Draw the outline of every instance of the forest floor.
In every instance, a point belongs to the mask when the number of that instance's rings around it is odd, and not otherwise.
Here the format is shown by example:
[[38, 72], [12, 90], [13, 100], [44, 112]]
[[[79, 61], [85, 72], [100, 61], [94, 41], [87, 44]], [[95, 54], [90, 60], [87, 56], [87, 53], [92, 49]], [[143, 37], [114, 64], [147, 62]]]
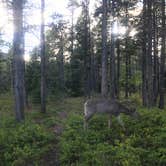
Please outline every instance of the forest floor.
[[93, 117], [89, 123], [89, 127], [87, 131], [83, 130], [83, 105], [84, 101], [83, 98], [50, 99], [47, 105], [47, 113], [45, 114], [40, 113], [40, 106], [37, 104], [32, 105], [31, 109], [25, 111], [25, 122], [20, 124], [16, 123], [15, 121], [13, 109], [13, 101], [10, 95], [0, 96], [0, 165], [31, 166], [67, 166], [71, 165], [76, 166], [87, 166], [91, 165], [100, 166], [109, 166], [110, 162], [114, 165], [129, 165], [135, 165], [139, 166], [144, 165], [151, 166], [162, 165], [160, 166], [166, 165], [166, 111], [162, 111], [156, 108], [149, 110], [140, 106], [140, 98], [134, 101], [140, 114], [140, 119], [136, 120], [128, 116], [122, 115], [122, 120], [123, 118], [126, 130], [125, 132], [121, 126], [117, 124], [117, 119], [113, 116], [112, 123], [112, 128], [108, 130], [107, 121], [108, 117], [98, 115]]
[[[59, 158], [59, 151], [58, 142], [58, 138], [57, 141], [54, 146], [55, 148], [53, 149], [46, 155], [45, 160], [44, 162], [48, 164], [46, 165], [53, 166], [58, 166], [60, 165]], [[54, 124], [56, 125], [52, 127], [53, 131], [55, 135], [55, 137], [60, 137], [63, 131], [64, 125], [63, 123], [56, 123], [58, 124]], [[68, 112], [64, 111], [60, 111], [62, 112], [58, 112], [56, 117], [62, 122], [63, 121], [65, 121], [68, 115]]]
[[[9, 150], [13, 149], [12, 145], [18, 144], [18, 146], [22, 152], [20, 153], [24, 153], [23, 158], [31, 158], [32, 161], [36, 158], [41, 161], [36, 161], [29, 164], [44, 166], [56, 166], [60, 165], [59, 162], [59, 140], [63, 131], [65, 127], [66, 120], [70, 113], [82, 109], [82, 98], [74, 99], [75, 98], [65, 99], [61, 99], [49, 100], [47, 107], [47, 113], [45, 114], [40, 113], [40, 105], [36, 104], [31, 105], [29, 110], [25, 110], [25, 124], [23, 125], [25, 128], [23, 132], [27, 132], [27, 140], [24, 138], [25, 147], [32, 141], [28, 137], [29, 136], [33, 136], [35, 131], [36, 132], [36, 137], [37, 138], [33, 138], [34, 144], [38, 143], [39, 141], [43, 142], [43, 139], [49, 140], [41, 147], [34, 147], [34, 149], [30, 148], [29, 152], [25, 152], [22, 148], [21, 143], [18, 143], [18, 140], [21, 139], [20, 132], [19, 134], [20, 126], [15, 122], [14, 113], [14, 108], [13, 99], [10, 94], [0, 96], [0, 125], [1, 129], [0, 132], [0, 136], [6, 137], [10, 137], [7, 132], [6, 128], [11, 130], [15, 136], [15, 142], [9, 139], [4, 138], [2, 141], [0, 137], [0, 147], [5, 145], [11, 144], [11, 148], [7, 147], [5, 148]], [[10, 157], [5, 157], [4, 153], [0, 150], [0, 162], [0, 166], [3, 162], [6, 164], [10, 163], [21, 163], [20, 166], [27, 165], [22, 161], [17, 160], [17, 150], [13, 150]], [[43, 133], [38, 133], [34, 130], [36, 125], [44, 129]], [[35, 154], [37, 150], [42, 151], [41, 155], [35, 157], [34, 153]], [[32, 131], [25, 131], [30, 125], [30, 128], [34, 128]], [[42, 136], [45, 134], [50, 134], [52, 138], [50, 140], [49, 136]], [[19, 152], [18, 153], [18, 158], [21, 158]], [[44, 131], [49, 132], [44, 134]], [[27, 164], [28, 166], [28, 162], [26, 160]], [[45, 153], [45, 149], [47, 149], [46, 151]], [[3, 161], [6, 160], [7, 162]], [[6, 151], [8, 154], [7, 150]], [[25, 159], [20, 159], [23, 160]]]
[[[82, 113], [83, 116], [83, 99], [81, 98], [67, 98], [58, 100], [60, 99], [53, 101], [52, 99], [49, 103], [48, 101], [47, 112], [47, 113], [46, 117], [40, 115], [35, 118], [36, 123], [40, 124], [44, 124], [47, 128], [49, 130], [54, 133], [56, 141], [53, 141], [52, 147], [49, 152], [44, 155], [42, 160], [41, 163], [42, 166], [58, 166], [60, 165], [59, 156], [60, 151], [59, 148], [59, 140], [64, 130], [67, 126], [66, 125], [66, 121], [69, 115], [70, 116], [72, 114]], [[36, 110], [40, 111], [38, 105], [37, 107], [35, 106], [34, 108], [29, 111], [32, 112], [36, 112]]]

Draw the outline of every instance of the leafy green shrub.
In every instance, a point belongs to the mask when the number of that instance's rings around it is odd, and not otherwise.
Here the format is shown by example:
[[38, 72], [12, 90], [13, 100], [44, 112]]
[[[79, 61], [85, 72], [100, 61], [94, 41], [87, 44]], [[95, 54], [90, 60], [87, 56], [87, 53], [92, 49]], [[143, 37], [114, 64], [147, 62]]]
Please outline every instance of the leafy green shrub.
[[112, 128], [108, 130], [107, 123], [107, 118], [104, 116], [96, 116], [90, 121], [88, 130], [86, 131], [83, 130], [83, 119], [81, 115], [73, 115], [68, 119], [66, 129], [61, 137], [59, 146], [61, 151], [60, 156], [61, 165], [75, 165], [84, 166], [88, 165], [103, 166], [113, 165], [122, 166], [161, 166], [166, 165], [166, 112], [155, 109], [152, 110], [140, 109], [140, 119], [133, 119], [130, 117], [123, 115], [122, 118], [125, 124], [125, 132], [114, 117], [113, 120]]
[[43, 120], [43, 124], [47, 127], [49, 128], [55, 126], [55, 125], [57, 122], [58, 121], [56, 117], [55, 116], [51, 116], [51, 117], [46, 118]]
[[50, 149], [51, 141], [53, 140], [54, 136], [48, 132], [42, 127], [36, 124], [26, 123], [22, 124], [15, 124], [15, 126], [9, 128], [5, 127], [0, 128], [0, 164], [3, 165], [21, 165], [19, 166], [27, 165], [29, 164], [34, 165], [37, 160], [39, 161], [40, 157]]

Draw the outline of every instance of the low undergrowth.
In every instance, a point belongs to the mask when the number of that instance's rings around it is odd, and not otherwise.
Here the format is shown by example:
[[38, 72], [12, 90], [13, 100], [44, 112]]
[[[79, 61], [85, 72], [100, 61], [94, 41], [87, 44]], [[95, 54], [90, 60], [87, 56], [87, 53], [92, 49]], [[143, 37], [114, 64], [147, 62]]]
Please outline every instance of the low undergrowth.
[[149, 110], [141, 108], [139, 110], [140, 114], [140, 118], [136, 120], [122, 114], [122, 118], [125, 124], [125, 130], [118, 124], [116, 118], [113, 118], [112, 128], [108, 130], [107, 121], [107, 117], [103, 116], [96, 116], [90, 121], [88, 130], [86, 131], [83, 130], [83, 116], [78, 113], [71, 114], [69, 119], [66, 122], [66, 129], [61, 137], [59, 146], [61, 151], [60, 155], [61, 165], [67, 166], [70, 165], [89, 166], [87, 165], [104, 166], [142, 166], [162, 166], [166, 165], [166, 112], [157, 109]]
[[38, 163], [43, 155], [51, 148], [51, 144], [53, 140], [54, 136], [47, 131], [46, 131], [44, 127], [37, 124], [33, 124], [28, 122], [23, 123], [25, 124], [14, 124], [8, 128], [4, 127], [0, 128], [0, 161], [1, 165], [5, 166], [12, 165], [21, 165], [34, 165]]
[[[6, 99], [0, 100], [0, 166], [34, 166], [49, 166], [55, 155], [51, 153], [57, 149], [58, 149], [60, 165], [65, 166], [113, 166], [166, 166], [166, 111], [162, 111], [156, 108], [149, 110], [142, 108], [138, 108], [140, 115], [139, 119], [133, 119], [129, 116], [121, 115], [125, 125], [125, 130], [118, 124], [117, 119], [113, 116], [112, 127], [108, 130], [107, 116], [101, 115], [95, 115], [90, 121], [88, 130], [84, 131], [83, 128], [83, 98], [70, 98], [63, 101], [50, 101], [48, 105], [46, 114], [41, 114], [37, 105], [34, 106], [32, 111], [26, 112], [26, 122], [19, 124], [14, 121], [13, 106], [13, 102], [8, 95]], [[63, 125], [63, 131], [60, 137], [57, 137], [54, 131], [55, 126], [60, 124]], [[57, 113], [63, 111], [68, 114], [67, 119], [65, 120], [58, 118]], [[57, 141], [59, 141], [58, 147], [57, 146]], [[49, 159], [47, 155], [51, 155]]]
[[55, 136], [51, 129], [52, 126], [56, 124], [56, 108], [51, 110], [49, 106], [49, 113], [44, 115], [45, 114], [40, 113], [39, 109], [35, 107], [35, 110], [27, 111], [25, 113], [26, 121], [19, 124], [15, 121], [13, 109], [13, 101], [9, 95], [5, 95], [0, 97], [0, 166], [28, 166], [33, 165], [31, 166], [43, 165], [44, 161], [43, 160], [49, 151], [50, 152], [53, 147], [54, 149], [53, 145], [56, 140]]
[[40, 113], [40, 106], [37, 104], [33, 105], [31, 109], [25, 111], [25, 121], [19, 124], [15, 121], [14, 114], [14, 110], [13, 112], [14, 107], [13, 100], [10, 95], [6, 94], [7, 95], [0, 96], [0, 166], [46, 166], [53, 165], [57, 164], [58, 160], [56, 152], [59, 151], [56, 146], [57, 146], [58, 137], [55, 132], [56, 125], [64, 125], [62, 119], [59, 118], [58, 115], [60, 112], [65, 112], [78, 110], [77, 107], [81, 108], [81, 100], [72, 98], [63, 100], [53, 100], [55, 101], [50, 100], [47, 105], [47, 113], [45, 114]]

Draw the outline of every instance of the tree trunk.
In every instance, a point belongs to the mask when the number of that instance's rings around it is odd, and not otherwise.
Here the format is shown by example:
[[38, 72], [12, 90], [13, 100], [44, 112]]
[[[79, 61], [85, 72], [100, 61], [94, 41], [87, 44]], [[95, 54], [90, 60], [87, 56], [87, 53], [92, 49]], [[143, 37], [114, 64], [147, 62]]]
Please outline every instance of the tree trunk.
[[129, 69], [129, 65], [128, 60], [129, 62], [128, 55], [128, 50], [127, 52], [128, 44], [127, 37], [126, 35], [125, 44], [125, 98], [128, 98], [129, 94], [129, 72], [128, 67]]
[[103, 97], [107, 97], [108, 93], [108, 87], [107, 72], [108, 57], [107, 54], [107, 0], [103, 0], [102, 2], [103, 2], [102, 6], [103, 10], [102, 8], [103, 12], [102, 19], [102, 63], [101, 61], [102, 66], [101, 85], [101, 93]]
[[121, 40], [117, 39], [117, 84], [116, 88], [117, 86], [116, 94], [117, 98], [119, 98], [120, 92], [120, 41]]
[[65, 92], [65, 87], [64, 72], [64, 40], [63, 33], [64, 33], [62, 30], [61, 35], [61, 42], [60, 40], [61, 45], [60, 48], [61, 46], [60, 51], [60, 56], [59, 54], [60, 58], [60, 67], [59, 65], [60, 69], [59, 67], [60, 74], [59, 72], [60, 76], [60, 87], [62, 92]]
[[164, 79], [165, 63], [165, 48], [166, 50], [165, 45], [165, 30], [166, 32], [165, 25], [165, 0], [162, 0], [162, 30], [161, 34], [162, 34], [161, 36], [162, 40], [161, 44], [162, 42], [161, 55], [160, 70], [160, 97], [159, 104], [159, 108], [162, 109], [164, 108], [164, 87], [165, 89], [164, 85], [165, 87], [164, 83]]
[[153, 66], [154, 75], [153, 78], [153, 83], [154, 99], [154, 105], [156, 105], [158, 96], [158, 62], [157, 64], [158, 58], [158, 53], [157, 49], [158, 45], [157, 34], [158, 36], [157, 28], [158, 30], [157, 25], [157, 20], [156, 11], [155, 2], [153, 2], [153, 61], [154, 59]]
[[46, 112], [46, 69], [45, 65], [46, 67], [45, 52], [45, 27], [44, 23], [45, 25], [44, 18], [45, 2], [45, 0], [41, 0], [41, 54], [40, 52], [41, 56], [41, 112], [44, 113]]
[[[70, 60], [70, 64], [74, 64], [72, 62], [74, 55], [74, 8], [73, 5], [71, 11], [72, 9], [71, 13], [72, 15], [71, 22], [72, 22], [71, 29], [71, 51], [70, 49], [71, 53]], [[71, 76], [72, 81], [73, 79], [74, 76], [73, 75], [72, 66], [70, 66]]]
[[143, 3], [143, 26], [142, 30], [143, 28], [142, 41], [142, 101], [144, 106], [147, 106], [147, 85], [146, 74], [147, 72], [146, 73], [147, 68], [146, 55], [147, 55], [146, 51], [147, 52], [146, 48], [147, 36], [147, 7], [146, 9], [147, 4], [147, 0], [144, 0]]
[[[110, 94], [111, 92], [111, 98], [114, 99], [115, 99], [116, 95], [116, 76], [115, 61], [115, 38], [113, 32], [111, 32], [111, 46], [110, 55], [111, 53], [110, 59], [110, 63], [111, 67], [110, 71], [111, 85]], [[111, 28], [113, 31], [113, 26], [114, 22], [113, 20]]]
[[[131, 68], [133, 67], [132, 66], [131, 59], [132, 61], [131, 56], [129, 53], [128, 58], [128, 76], [129, 82], [130, 82], [130, 81], [132, 77], [132, 70], [135, 70]], [[129, 95], [131, 96], [132, 91], [130, 83], [129, 84], [128, 87]], [[133, 84], [133, 86], [134, 86], [134, 85]]]
[[90, 26], [89, 7], [89, 0], [85, 0], [87, 1], [83, 2], [83, 6], [85, 14], [84, 17], [84, 41], [83, 45], [84, 55], [84, 71], [85, 69], [84, 74], [84, 93], [86, 97], [90, 98], [91, 93], [91, 89], [90, 84], [91, 84], [90, 80], [91, 82], [90, 73], [91, 72], [90, 69], [91, 62], [90, 49], [90, 34], [89, 29], [88, 27]]
[[[128, 98], [129, 94], [129, 63], [128, 48], [128, 42], [127, 33], [126, 31], [125, 44], [125, 65], [126, 69], [125, 74], [125, 98]], [[125, 17], [126, 20], [125, 25], [127, 29], [128, 25], [128, 2], [125, 2], [125, 15], [126, 19]]]
[[147, 4], [148, 20], [147, 18], [148, 23], [147, 21], [148, 28], [147, 37], [148, 35], [147, 42], [147, 74], [146, 72], [147, 76], [147, 79], [148, 83], [147, 87], [148, 97], [148, 101], [147, 106], [149, 107], [153, 106], [154, 97], [153, 92], [153, 71], [152, 54], [152, 1], [148, 1]]
[[[90, 50], [91, 60], [91, 77], [90, 75], [91, 79], [91, 89], [92, 93], [95, 93], [97, 91], [96, 84], [96, 73], [97, 75], [95, 68], [96, 70], [96, 59], [95, 54], [93, 49], [94, 47], [92, 33], [90, 37], [90, 41], [91, 45], [90, 43], [91, 49], [90, 48], [91, 52]], [[90, 28], [89, 26], [89, 30], [90, 32]]]
[[[26, 85], [26, 82], [24, 82], [24, 105], [26, 109], [29, 109], [30, 108], [28, 98], [28, 93]], [[24, 62], [23, 66], [24, 70], [24, 74], [26, 69], [25, 59]], [[25, 80], [24, 79], [24, 81], [25, 81]]]
[[[26, 83], [25, 79], [24, 78], [25, 83], [24, 81], [24, 105], [25, 109], [29, 109], [30, 107], [29, 108], [28, 94]], [[22, 39], [23, 47], [23, 56], [25, 53], [25, 38], [24, 40], [25, 34], [25, 30], [23, 26], [23, 35]], [[24, 58], [23, 64], [24, 74], [25, 74], [26, 69], [26, 65], [25, 60]]]
[[24, 83], [24, 66], [23, 47], [23, 0], [16, 0], [14, 1], [13, 2], [13, 10], [14, 28], [13, 47], [13, 75], [14, 73], [13, 80], [14, 90], [15, 106], [15, 110], [16, 120], [19, 122], [23, 120], [24, 120], [24, 88], [25, 90]]
[[72, 7], [72, 21], [71, 34], [71, 57], [73, 57], [74, 51], [74, 10]]
[[148, 107], [150, 107], [154, 105], [154, 101], [153, 84], [153, 71], [152, 54], [152, 1], [144, 0], [143, 3], [144, 6], [143, 11], [143, 32], [143, 56], [142, 61], [143, 66], [142, 70], [143, 74], [143, 87], [142, 91], [143, 95], [143, 104]]

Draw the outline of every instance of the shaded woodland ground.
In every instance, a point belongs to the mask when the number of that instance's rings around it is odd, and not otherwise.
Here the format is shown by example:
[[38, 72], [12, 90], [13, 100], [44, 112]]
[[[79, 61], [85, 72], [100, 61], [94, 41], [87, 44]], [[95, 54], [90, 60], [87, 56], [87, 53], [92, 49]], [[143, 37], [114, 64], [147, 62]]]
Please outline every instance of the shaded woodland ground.
[[48, 112], [46, 115], [39, 112], [39, 105], [33, 105], [33, 109], [27, 110], [25, 113], [27, 118], [25, 122], [21, 124], [16, 123], [12, 112], [10, 111], [13, 106], [10, 94], [2, 97], [1, 95], [0, 109], [1, 107], [0, 116], [0, 165], [14, 165], [21, 166], [34, 165], [49, 166], [62, 165], [66, 166], [73, 165], [78, 165], [82, 166], [87, 165], [102, 165], [106, 166], [113, 165], [120, 165], [125, 166], [136, 165], [140, 166], [145, 165], [150, 166], [157, 166], [155, 165], [164, 166], [166, 163], [166, 112], [155, 108], [149, 111], [149, 110], [141, 106], [139, 98], [135, 96], [132, 98], [136, 105], [141, 116], [140, 119], [136, 120], [124, 115], [122, 118], [125, 124], [125, 130], [118, 124], [116, 119], [113, 117], [113, 125], [111, 129], [108, 129], [107, 122], [108, 117], [104, 115], [95, 115], [90, 122], [88, 131], [83, 130], [83, 108], [84, 98], [67, 98], [63, 100], [49, 101], [48, 106]]

